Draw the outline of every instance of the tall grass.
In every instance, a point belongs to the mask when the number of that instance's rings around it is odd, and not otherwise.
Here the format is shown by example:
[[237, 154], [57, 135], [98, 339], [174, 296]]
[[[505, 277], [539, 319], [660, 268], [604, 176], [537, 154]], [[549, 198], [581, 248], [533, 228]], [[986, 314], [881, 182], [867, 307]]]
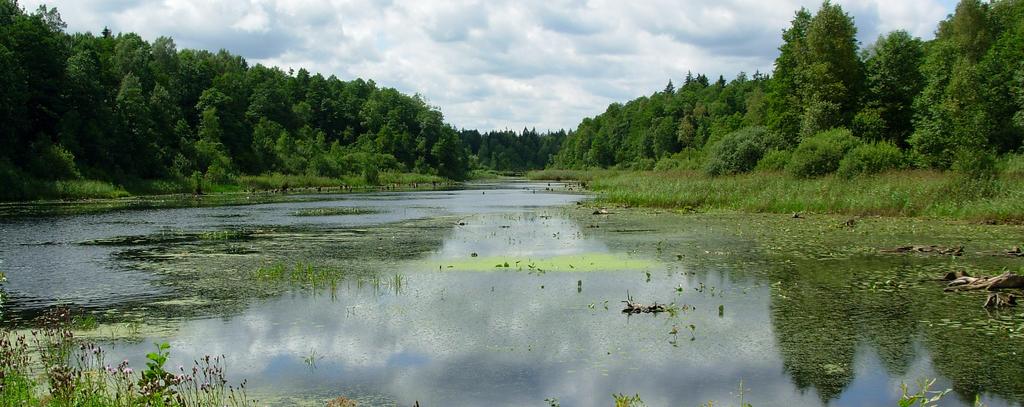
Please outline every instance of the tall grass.
[[168, 344], [158, 344], [155, 351], [146, 355], [146, 368], [135, 372], [126, 360], [114, 366], [106, 363], [103, 350], [97, 345], [77, 340], [70, 331], [59, 327], [48, 327], [23, 336], [0, 331], [0, 406], [73, 406], [96, 407], [116, 406], [120, 407], [153, 406], [181, 407], [218, 406], [255, 406], [256, 402], [247, 398], [244, 381], [239, 387], [227, 386], [223, 357], [205, 357], [194, 362], [189, 370], [182, 366], [173, 371], [165, 367], [170, 353]]
[[948, 173], [923, 170], [907, 170], [849, 179], [833, 176], [810, 179], [796, 179], [783, 173], [765, 172], [716, 177], [710, 177], [695, 171], [639, 172], [559, 172], [566, 179], [590, 180], [588, 187], [600, 193], [599, 199], [605, 202], [649, 207], [730, 210], [734, 211], [778, 213], [807, 212], [837, 214], [952, 218], [983, 222], [1024, 223], [1024, 178], [1005, 174], [994, 179], [977, 180]]

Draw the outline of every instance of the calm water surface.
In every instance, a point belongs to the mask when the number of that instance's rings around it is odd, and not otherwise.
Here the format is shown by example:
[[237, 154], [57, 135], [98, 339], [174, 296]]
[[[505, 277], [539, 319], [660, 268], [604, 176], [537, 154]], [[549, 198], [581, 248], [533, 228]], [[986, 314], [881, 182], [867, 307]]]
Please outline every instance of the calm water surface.
[[[765, 256], [772, 243], [710, 223], [694, 223], [672, 214], [641, 216], [627, 224], [602, 222], [625, 213], [594, 217], [574, 204], [587, 196], [562, 192], [560, 184], [506, 183], [452, 191], [337, 195], [318, 202], [291, 202], [246, 206], [125, 211], [75, 216], [0, 220], [0, 265], [10, 278], [4, 325], [18, 325], [45, 308], [62, 303], [111, 319], [154, 302], [203, 297], [166, 282], [166, 271], [175, 267], [206, 268], [218, 276], [237, 274], [246, 264], [270, 264], [268, 258], [311, 261], [331, 257], [354, 272], [364, 266], [381, 277], [374, 280], [343, 280], [332, 288], [295, 287], [275, 295], [239, 299], [240, 306], [174, 317], [152, 316], [171, 327], [133, 340], [110, 338], [102, 340], [115, 361], [125, 357], [140, 367], [153, 342], [169, 341], [173, 364], [185, 364], [206, 354], [226, 354], [230, 379], [248, 379], [250, 394], [270, 404], [319, 404], [338, 395], [356, 399], [363, 405], [546, 405], [544, 398], [557, 398], [562, 406], [611, 405], [611, 393], [640, 394], [648, 406], [697, 406], [710, 400], [735, 406], [741, 381], [745, 400], [756, 405], [894, 406], [902, 383], [935, 376], [938, 387], [958, 389], [943, 405], [968, 405], [976, 391], [991, 406], [1017, 405], [1024, 396], [1024, 357], [1016, 353], [1024, 342], [1011, 328], [1023, 319], [1017, 314], [981, 317], [1007, 322], [1011, 334], [977, 328], [966, 333], [935, 325], [957, 325], [955, 307], [972, 307], [961, 325], [969, 325], [979, 311], [975, 299], [931, 294], [935, 287], [920, 284], [915, 270], [949, 263], [949, 259], [911, 259], [864, 255], [841, 259]], [[383, 246], [405, 229], [427, 234], [414, 256], [390, 261], [362, 260], [337, 236], [364, 231]], [[211, 256], [202, 248], [223, 243], [179, 239], [133, 243], [131, 238], [270, 228], [277, 231], [273, 243], [262, 244], [258, 238], [233, 244], [249, 249], [233, 256]], [[677, 304], [679, 313], [628, 316], [619, 312], [627, 294], [640, 301]], [[296, 210], [337, 206], [372, 208], [378, 212], [366, 215], [294, 217]], [[858, 290], [855, 274], [912, 282], [910, 288]], [[418, 229], [428, 222], [442, 223], [443, 228]], [[141, 246], [146, 256], [124, 254]]]

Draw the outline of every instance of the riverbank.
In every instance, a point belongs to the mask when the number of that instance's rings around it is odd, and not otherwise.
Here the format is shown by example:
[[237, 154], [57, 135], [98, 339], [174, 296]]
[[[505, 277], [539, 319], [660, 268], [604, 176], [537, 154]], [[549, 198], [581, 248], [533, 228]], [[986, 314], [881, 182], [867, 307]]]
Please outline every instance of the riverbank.
[[977, 179], [950, 173], [921, 170], [900, 171], [851, 179], [835, 176], [807, 179], [797, 179], [783, 173], [761, 172], [729, 176], [711, 177], [695, 171], [545, 170], [528, 173], [527, 177], [534, 180], [577, 180], [598, 194], [598, 202], [613, 204], [698, 211], [719, 210], [758, 213], [794, 213], [803, 212], [861, 216], [930, 217], [988, 223], [1024, 224], [1024, 178], [1021, 174], [1004, 172], [993, 178]]
[[406, 186], [422, 184], [450, 184], [454, 181], [434, 175], [414, 173], [390, 172], [381, 172], [373, 179], [354, 175], [337, 178], [315, 176], [272, 174], [240, 176], [231, 182], [211, 182], [201, 181], [198, 186], [196, 181], [190, 179], [134, 180], [117, 183], [108, 181], [83, 179], [48, 181], [25, 179], [15, 184], [7, 185], [4, 191], [0, 192], [0, 201], [12, 202], [27, 201], [58, 200], [110, 199], [159, 195], [184, 194], [195, 194], [199, 192], [210, 194], [260, 191], [329, 188], [362, 188], [384, 186]]

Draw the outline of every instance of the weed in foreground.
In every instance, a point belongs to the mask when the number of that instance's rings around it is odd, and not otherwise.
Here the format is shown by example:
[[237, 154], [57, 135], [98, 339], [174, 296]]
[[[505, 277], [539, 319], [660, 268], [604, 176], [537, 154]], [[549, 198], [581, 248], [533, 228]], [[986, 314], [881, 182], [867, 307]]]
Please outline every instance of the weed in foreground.
[[130, 367], [127, 360], [115, 365], [105, 363], [103, 350], [96, 344], [76, 340], [71, 331], [63, 327], [46, 327], [26, 335], [0, 332], [0, 405], [43, 406], [113, 406], [120, 407], [153, 406], [191, 407], [206, 406], [255, 406], [257, 401], [246, 398], [244, 381], [237, 387], [227, 385], [224, 368], [224, 357], [206, 357], [195, 361], [191, 369], [180, 367], [174, 374], [165, 367], [170, 353], [168, 343], [158, 344], [155, 351], [147, 355], [146, 369], [137, 373]]

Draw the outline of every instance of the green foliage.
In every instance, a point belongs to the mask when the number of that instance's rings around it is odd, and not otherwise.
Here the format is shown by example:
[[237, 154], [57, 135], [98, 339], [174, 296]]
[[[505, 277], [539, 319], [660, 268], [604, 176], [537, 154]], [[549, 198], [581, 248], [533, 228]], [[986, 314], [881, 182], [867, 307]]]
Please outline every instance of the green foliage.
[[703, 167], [704, 159], [704, 151], [691, 148], [688, 148], [669, 156], [661, 158], [654, 166], [654, 171], [683, 170], [698, 170]]
[[[678, 153], [689, 150], [702, 150], [715, 144], [725, 136], [744, 127], [763, 125], [765, 104], [764, 99], [768, 78], [758, 72], [751, 77], [740, 72], [732, 81], [711, 85], [705, 75], [690, 76], [673, 92], [660, 91], [624, 104], [611, 104], [603, 114], [584, 120], [575, 131], [568, 134], [552, 165], [561, 168], [579, 168], [602, 167], [649, 169], [657, 167], [659, 162]], [[661, 164], [662, 168], [678, 165], [670, 159]]]
[[924, 85], [924, 79], [919, 68], [924, 58], [923, 43], [905, 31], [899, 30], [879, 37], [868, 53], [865, 61], [868, 89], [865, 103], [866, 107], [854, 118], [853, 129], [858, 136], [866, 140], [889, 140], [902, 147], [912, 132], [912, 102], [920, 93]]
[[938, 406], [939, 401], [947, 394], [953, 390], [949, 389], [937, 391], [931, 389], [935, 382], [935, 378], [931, 380], [923, 380], [918, 383], [918, 390], [914, 393], [910, 393], [908, 387], [905, 383], [901, 383], [901, 390], [902, 394], [898, 403], [899, 407], [931, 407]]
[[[65, 27], [55, 9], [43, 8], [28, 14], [14, 2], [3, 0], [4, 15], [0, 20], [0, 124], [0, 159], [3, 178], [23, 179], [0, 193], [0, 200], [51, 197], [51, 183], [86, 178], [113, 184], [126, 184], [135, 180], [182, 179], [198, 170], [210, 184], [233, 183], [238, 175], [283, 172], [296, 175], [341, 176], [362, 175], [368, 162], [353, 165], [344, 157], [355, 152], [393, 157], [396, 162], [384, 161], [380, 171], [394, 169], [461, 179], [469, 172], [467, 154], [457, 131], [443, 121], [442, 113], [417, 96], [409, 96], [361, 79], [345, 81], [300, 70], [297, 74], [259, 65], [251, 66], [242, 58], [223, 51], [178, 50], [172, 39], [163, 36], [150, 43], [133, 33], [95, 35], [64, 33]], [[558, 148], [556, 144], [544, 153], [552, 156]]]
[[799, 178], [811, 178], [834, 172], [838, 169], [841, 161], [847, 152], [859, 145], [860, 141], [847, 129], [839, 128], [822, 132], [802, 141], [794, 151], [785, 171]]
[[710, 175], [727, 175], [748, 172], [754, 168], [762, 157], [766, 149], [764, 143], [765, 127], [759, 126], [747, 128], [731, 133], [723, 138], [711, 147], [705, 167], [705, 172]]
[[462, 130], [459, 134], [460, 139], [470, 155], [475, 156], [480, 166], [497, 171], [525, 171], [539, 169], [551, 164], [567, 136], [565, 131], [539, 133], [534, 129], [524, 129], [519, 134], [512, 131], [495, 131], [484, 133], [474, 130]]
[[645, 405], [638, 393], [632, 396], [628, 396], [624, 394], [621, 393], [617, 394], [612, 394], [615, 403], [615, 407], [641, 407]]
[[792, 152], [788, 150], [783, 150], [771, 149], [766, 151], [755, 167], [755, 170], [759, 172], [776, 172], [783, 171], [790, 160], [792, 155]]
[[850, 150], [840, 162], [837, 173], [841, 176], [848, 178], [865, 174], [875, 174], [902, 168], [907, 164], [903, 153], [897, 146], [890, 142], [875, 142], [860, 145]]

